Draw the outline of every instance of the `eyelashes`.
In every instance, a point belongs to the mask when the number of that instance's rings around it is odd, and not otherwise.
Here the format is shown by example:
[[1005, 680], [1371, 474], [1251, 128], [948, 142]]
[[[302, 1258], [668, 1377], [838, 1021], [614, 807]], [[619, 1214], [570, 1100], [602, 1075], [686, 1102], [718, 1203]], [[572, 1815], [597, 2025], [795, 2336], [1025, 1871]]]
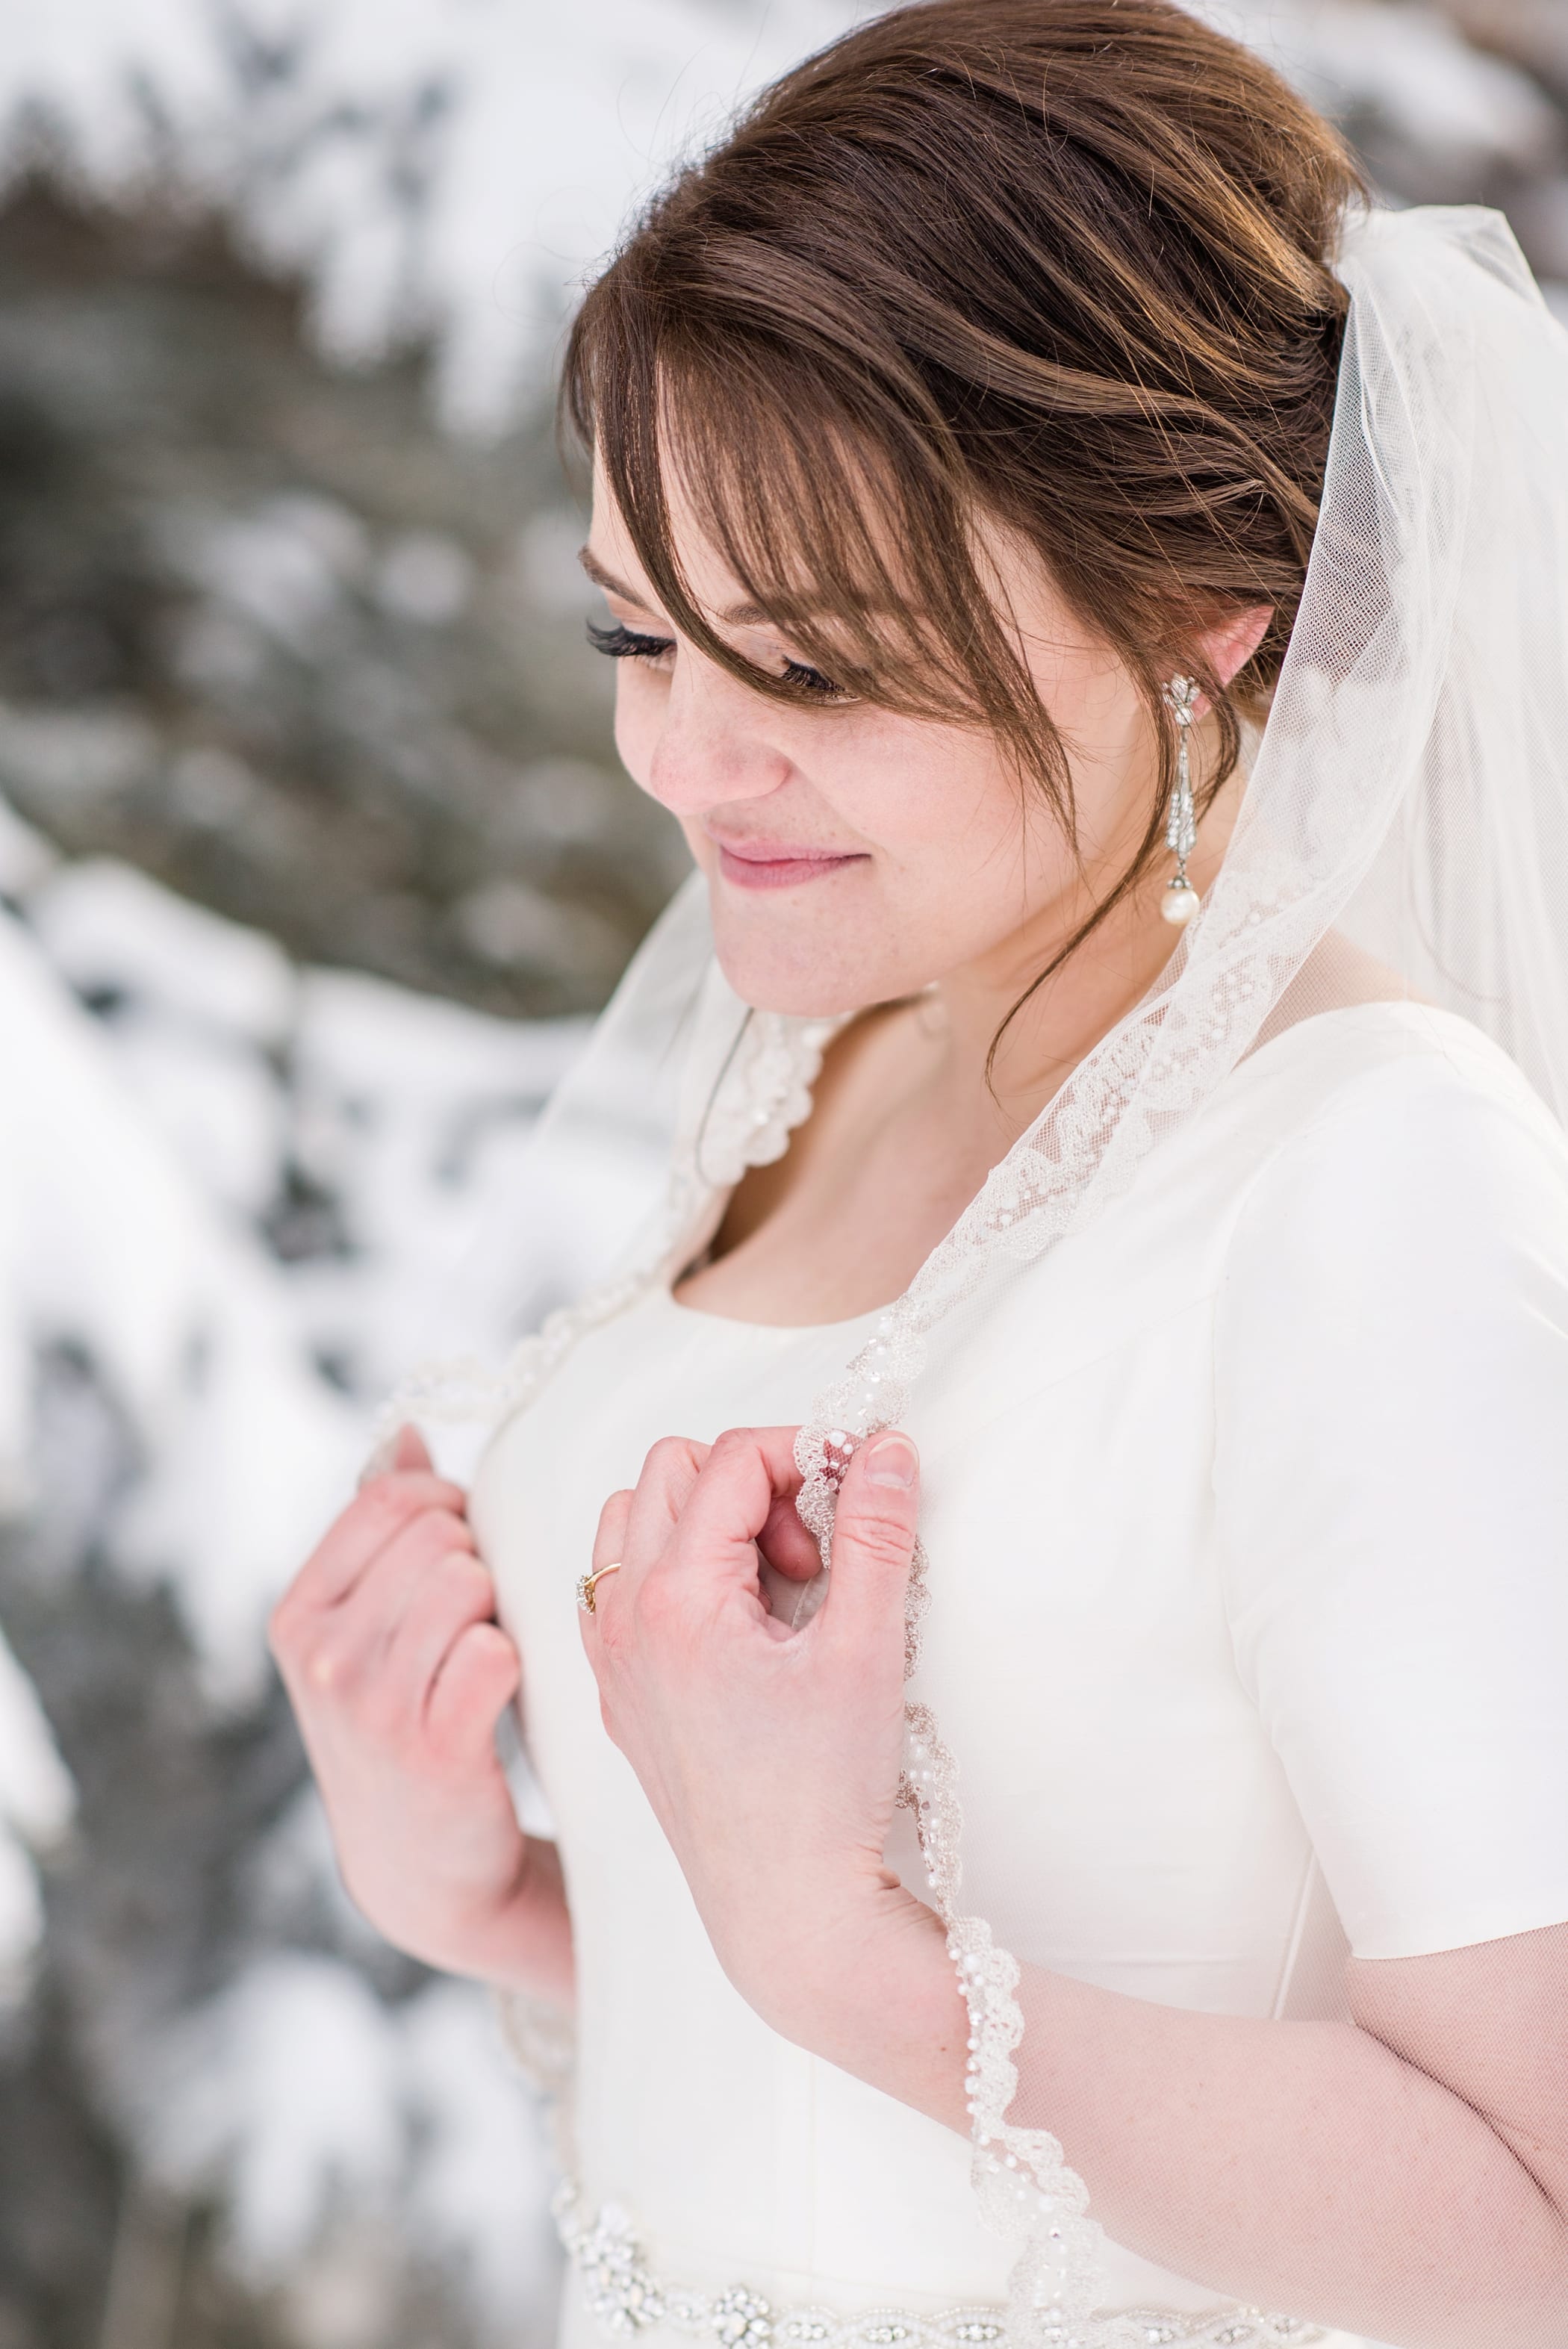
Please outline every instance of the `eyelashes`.
[[674, 649], [674, 640], [649, 636], [634, 631], [620, 623], [606, 626], [590, 622], [587, 626], [587, 636], [595, 650], [612, 658], [658, 658]]
[[786, 659], [783, 674], [786, 681], [820, 698], [843, 698], [843, 688], [814, 668], [791, 659]]
[[[611, 658], [656, 661], [676, 649], [675, 639], [644, 634], [618, 623], [607, 626], [591, 622], [587, 626], [587, 638], [595, 650]], [[823, 699], [841, 698], [843, 688], [809, 665], [787, 658], [781, 675], [786, 682], [812, 696]]]

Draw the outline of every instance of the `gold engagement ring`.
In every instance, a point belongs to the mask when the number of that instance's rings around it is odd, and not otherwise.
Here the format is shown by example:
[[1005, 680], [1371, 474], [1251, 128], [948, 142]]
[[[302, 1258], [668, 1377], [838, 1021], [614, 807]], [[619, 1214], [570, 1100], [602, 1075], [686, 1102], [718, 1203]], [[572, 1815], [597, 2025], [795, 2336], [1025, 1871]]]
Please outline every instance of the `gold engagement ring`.
[[595, 1612], [594, 1587], [597, 1581], [621, 1569], [621, 1561], [616, 1561], [585, 1574], [579, 1578], [576, 1587], [577, 1602], [581, 1609], [590, 1615]]

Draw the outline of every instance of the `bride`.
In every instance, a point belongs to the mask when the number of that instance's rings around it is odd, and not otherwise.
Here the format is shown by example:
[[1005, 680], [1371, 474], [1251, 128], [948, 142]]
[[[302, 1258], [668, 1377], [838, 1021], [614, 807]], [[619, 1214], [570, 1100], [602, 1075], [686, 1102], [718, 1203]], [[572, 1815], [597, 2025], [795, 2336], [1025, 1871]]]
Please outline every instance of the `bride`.
[[[354, 1897], [387, 1936], [430, 1963], [490, 1981], [562, 2104], [567, 2343], [642, 2333], [731, 2344], [1395, 2343], [1408, 2349], [1563, 2349], [1568, 2339], [1568, 1152], [1557, 1118], [1568, 1099], [1568, 347], [1494, 214], [1372, 210], [1335, 134], [1253, 57], [1161, 0], [929, 0], [881, 16], [793, 72], [654, 204], [585, 301], [568, 355], [567, 407], [596, 460], [586, 570], [605, 595], [624, 762], [681, 823], [698, 871], [642, 951], [540, 1147], [567, 1149], [575, 1100], [680, 1068], [665, 1192], [638, 1240], [487, 1383], [470, 1368], [410, 1389], [412, 1412], [484, 1407], [497, 1423], [467, 1497], [407, 1425], [279, 1605], [273, 1633]], [[493, 1734], [513, 1700], [557, 1836], [520, 1829]]]

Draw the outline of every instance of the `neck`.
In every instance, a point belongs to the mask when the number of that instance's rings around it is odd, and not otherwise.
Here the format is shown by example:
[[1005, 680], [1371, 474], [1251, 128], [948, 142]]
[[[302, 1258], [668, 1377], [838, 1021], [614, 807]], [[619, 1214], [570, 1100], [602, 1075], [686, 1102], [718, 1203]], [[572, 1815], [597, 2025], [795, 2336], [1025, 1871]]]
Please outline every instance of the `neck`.
[[1153, 923], [1119, 907], [1039, 986], [1032, 984], [1077, 926], [1007, 942], [1011, 950], [948, 975], [934, 990], [933, 1028], [941, 1046], [931, 1075], [934, 1089], [947, 1099], [955, 1113], [981, 1114], [1008, 1142], [1025, 1130], [1082, 1059], [1147, 993], [1175, 943], [1156, 905]]
[[[1151, 989], [1180, 940], [1161, 910], [1170, 860], [1162, 856], [1040, 986], [1036, 984], [1115, 885], [1133, 854], [1131, 847], [1104, 859], [980, 959], [945, 975], [934, 989], [932, 1028], [939, 1047], [932, 1070], [932, 1089], [956, 1115], [981, 1116], [1006, 1145], [1029, 1125], [1076, 1066]], [[1202, 892], [1216, 877], [1240, 804], [1239, 777], [1207, 813], [1190, 867], [1194, 885]]]

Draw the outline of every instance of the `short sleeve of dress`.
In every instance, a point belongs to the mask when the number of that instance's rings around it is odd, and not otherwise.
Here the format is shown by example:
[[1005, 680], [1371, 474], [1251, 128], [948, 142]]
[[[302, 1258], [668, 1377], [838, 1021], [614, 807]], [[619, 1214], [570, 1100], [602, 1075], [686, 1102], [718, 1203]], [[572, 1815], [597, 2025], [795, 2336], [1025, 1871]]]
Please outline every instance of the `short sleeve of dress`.
[[1215, 1494], [1222, 1573], [1237, 1665], [1283, 1764], [1356, 1955], [1371, 1959], [1425, 1954], [1568, 1920], [1568, 1143], [1507, 1061], [1478, 1037], [1475, 1050], [1418, 1052], [1354, 1077], [1275, 1154], [1253, 1183], [1233, 1233], [1217, 1307]]

